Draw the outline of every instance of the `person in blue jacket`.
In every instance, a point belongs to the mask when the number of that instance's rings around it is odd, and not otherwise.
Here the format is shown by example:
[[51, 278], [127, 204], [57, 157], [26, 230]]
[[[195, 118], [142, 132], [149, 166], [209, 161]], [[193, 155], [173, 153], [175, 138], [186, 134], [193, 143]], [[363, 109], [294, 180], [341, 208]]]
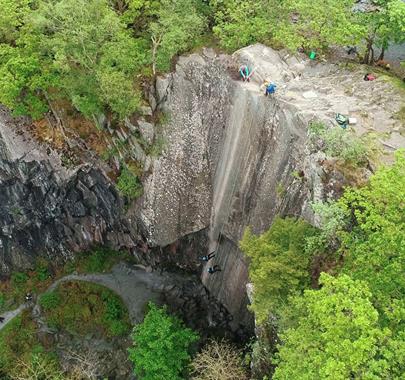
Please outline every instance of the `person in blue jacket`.
[[270, 83], [266, 86], [265, 95], [266, 96], [271, 95], [275, 93], [277, 87], [274, 83]]

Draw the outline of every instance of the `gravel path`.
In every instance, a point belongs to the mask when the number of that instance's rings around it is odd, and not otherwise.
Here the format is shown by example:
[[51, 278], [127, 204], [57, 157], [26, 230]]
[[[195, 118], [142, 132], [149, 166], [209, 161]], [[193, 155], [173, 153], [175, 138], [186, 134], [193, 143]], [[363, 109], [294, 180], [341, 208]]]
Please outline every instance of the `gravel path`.
[[[130, 318], [133, 323], [138, 323], [142, 321], [146, 304], [150, 301], [160, 304], [162, 301], [162, 292], [174, 286], [176, 280], [176, 276], [154, 272], [148, 272], [141, 268], [132, 268], [124, 263], [119, 263], [113, 267], [111, 272], [107, 273], [83, 274], [84, 275], [74, 274], [68, 275], [54, 282], [47, 290], [47, 292], [54, 290], [60, 283], [71, 281], [84, 281], [105, 286], [113, 291], [121, 297], [128, 309]], [[16, 309], [12, 311], [8, 311], [0, 315], [5, 320], [0, 325], [0, 331], [13, 319], [22, 313], [22, 311], [32, 305], [32, 303], [24, 303]]]

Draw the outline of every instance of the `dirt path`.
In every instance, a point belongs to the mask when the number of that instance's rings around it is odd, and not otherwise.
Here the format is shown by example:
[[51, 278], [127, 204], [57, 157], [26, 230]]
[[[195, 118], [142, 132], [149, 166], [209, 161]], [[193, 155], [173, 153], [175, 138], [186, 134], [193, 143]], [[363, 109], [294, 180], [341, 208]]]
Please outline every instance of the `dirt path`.
[[[81, 275], [77, 274], [68, 275], [54, 282], [47, 290], [47, 292], [54, 290], [60, 283], [71, 281], [84, 281], [102, 285], [113, 291], [121, 297], [128, 309], [130, 318], [133, 323], [138, 323], [142, 321], [146, 304], [150, 301], [160, 304], [162, 301], [162, 291], [173, 286], [176, 280], [176, 276], [154, 272], [149, 273], [141, 268], [132, 268], [124, 263], [119, 263], [113, 267], [112, 271], [108, 273], [85, 274]], [[5, 320], [0, 325], [0, 331], [12, 320], [19, 315], [26, 309], [32, 305], [32, 303], [24, 303], [14, 310], [6, 312], [0, 315]]]

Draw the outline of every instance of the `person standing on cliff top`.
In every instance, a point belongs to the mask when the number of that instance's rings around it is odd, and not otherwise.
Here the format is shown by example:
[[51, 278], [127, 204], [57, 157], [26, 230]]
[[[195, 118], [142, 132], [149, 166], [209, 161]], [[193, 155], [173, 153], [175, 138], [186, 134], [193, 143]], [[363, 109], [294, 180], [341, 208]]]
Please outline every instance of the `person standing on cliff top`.
[[239, 69], [239, 73], [243, 81], [250, 81], [250, 73], [249, 69], [247, 65], [242, 65]]

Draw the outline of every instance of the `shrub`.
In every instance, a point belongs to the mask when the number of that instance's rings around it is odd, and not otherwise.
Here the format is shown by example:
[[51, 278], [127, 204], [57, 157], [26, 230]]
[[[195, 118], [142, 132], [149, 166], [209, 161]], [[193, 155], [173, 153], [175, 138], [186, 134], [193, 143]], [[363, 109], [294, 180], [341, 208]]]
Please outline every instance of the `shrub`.
[[35, 271], [36, 273], [36, 277], [38, 281], [45, 281], [50, 277], [50, 273], [48, 267], [48, 263], [43, 259], [39, 259], [36, 265]]
[[20, 272], [16, 272], [11, 275], [11, 279], [13, 286], [20, 286], [26, 284], [29, 278], [29, 277], [26, 273]]
[[268, 318], [270, 313], [277, 314], [280, 308], [287, 300], [290, 295], [302, 290], [310, 284], [310, 278], [309, 271], [312, 254], [305, 249], [305, 239], [316, 234], [315, 229], [303, 220], [292, 218], [277, 218], [269, 230], [259, 236], [252, 235], [250, 228], [246, 230], [240, 244], [241, 249], [250, 259], [249, 274], [254, 286], [252, 309], [255, 313], [258, 323], [264, 323]]
[[352, 133], [339, 127], [329, 128], [324, 124], [320, 122], [313, 122], [309, 125], [308, 134], [311, 145], [313, 149], [319, 149], [325, 152], [329, 156], [343, 160], [354, 165], [360, 166], [366, 163], [370, 154], [371, 150], [365, 143], [363, 140]]
[[62, 302], [52, 308], [46, 309], [46, 316], [48, 320], [48, 324], [59, 329], [65, 329], [71, 333], [83, 335], [91, 333], [97, 333], [107, 337], [128, 334], [130, 325], [128, 313], [120, 298], [110, 290], [102, 286], [85, 282], [67, 282], [59, 285], [58, 289], [55, 291]]
[[65, 380], [66, 378], [60, 370], [58, 362], [52, 358], [48, 355], [36, 353], [32, 355], [30, 359], [19, 359], [16, 365], [16, 369], [15, 374], [10, 375], [12, 380], [32, 380], [36, 379], [41, 380], [41, 379], [52, 380]]
[[204, 347], [201, 352], [196, 355], [191, 364], [192, 379], [197, 380], [246, 380], [248, 377], [245, 369], [242, 364], [242, 357], [241, 352], [232, 345], [224, 341], [220, 341], [220, 342], [213, 340]]
[[146, 380], [154, 380], [158, 379], [173, 380], [181, 380], [181, 376], [190, 360], [189, 349], [191, 344], [197, 340], [198, 336], [191, 329], [184, 327], [183, 323], [176, 317], [168, 315], [165, 308], [160, 308], [150, 302], [148, 311], [143, 322], [134, 328], [132, 336], [134, 347], [129, 349], [129, 358], [133, 362], [135, 375], [141, 379]]
[[72, 272], [75, 270], [82, 273], [100, 273], [110, 271], [113, 266], [118, 262], [122, 260], [129, 260], [131, 257], [122, 251], [118, 252], [104, 247], [97, 247], [90, 251], [81, 253], [75, 263], [71, 264], [65, 266], [65, 272]]
[[5, 326], [0, 332], [0, 379], [9, 379], [11, 374], [19, 374], [16, 370], [16, 364], [18, 360], [28, 358], [35, 352], [39, 351], [39, 347], [36, 333], [36, 326], [30, 317], [30, 312], [27, 310], [20, 315], [16, 317]]
[[123, 167], [117, 183], [117, 187], [122, 194], [130, 199], [135, 199], [141, 196], [143, 192], [142, 185], [137, 176], [130, 171], [127, 166]]
[[5, 304], [6, 299], [5, 295], [1, 292], [0, 293], [0, 311], [1, 309]]
[[56, 292], [49, 292], [42, 295], [39, 300], [39, 304], [46, 310], [50, 310], [53, 309], [57, 307], [61, 304], [61, 299], [60, 295]]
[[97, 248], [85, 255], [84, 266], [84, 270], [89, 273], [104, 272], [108, 267], [107, 263], [109, 254], [113, 254], [108, 249], [102, 248]]

